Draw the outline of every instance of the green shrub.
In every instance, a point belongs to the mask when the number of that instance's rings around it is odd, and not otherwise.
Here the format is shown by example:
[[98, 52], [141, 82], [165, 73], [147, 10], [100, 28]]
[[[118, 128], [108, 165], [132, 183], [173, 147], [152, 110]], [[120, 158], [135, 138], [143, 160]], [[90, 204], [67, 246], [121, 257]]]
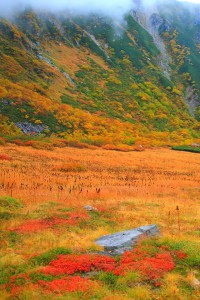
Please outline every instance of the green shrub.
[[200, 153], [200, 147], [185, 146], [175, 146], [171, 148], [173, 149], [171, 150], [184, 151], [196, 153]]
[[40, 280], [46, 281], [50, 281], [56, 278], [52, 275], [46, 275], [42, 273], [34, 272], [30, 274], [30, 278], [33, 283], [35, 283], [39, 281]]
[[21, 239], [18, 233], [14, 231], [10, 231], [12, 232], [9, 232], [8, 236], [8, 240], [11, 245], [16, 244], [16, 243], [21, 241]]
[[50, 262], [58, 257], [58, 255], [63, 255], [70, 254], [73, 252], [69, 249], [60, 247], [61, 248], [56, 248], [49, 251], [38, 256], [33, 257], [30, 261], [31, 264], [38, 265], [48, 265]]
[[6, 212], [0, 212], [0, 220], [9, 220], [11, 218], [12, 214], [8, 212], [4, 211]]
[[107, 273], [101, 272], [98, 276], [98, 280], [99, 280], [107, 285], [112, 288], [115, 288], [117, 284], [118, 278], [118, 276], [112, 273]]
[[124, 276], [120, 276], [118, 279], [116, 286], [116, 289], [120, 291], [127, 291], [128, 286], [130, 288], [131, 288], [138, 284], [141, 280], [140, 275], [137, 273], [132, 271], [130, 272]]
[[0, 207], [8, 209], [18, 209], [23, 207], [22, 202], [21, 204], [20, 200], [14, 198], [9, 196], [2, 196], [4, 197], [0, 197]]

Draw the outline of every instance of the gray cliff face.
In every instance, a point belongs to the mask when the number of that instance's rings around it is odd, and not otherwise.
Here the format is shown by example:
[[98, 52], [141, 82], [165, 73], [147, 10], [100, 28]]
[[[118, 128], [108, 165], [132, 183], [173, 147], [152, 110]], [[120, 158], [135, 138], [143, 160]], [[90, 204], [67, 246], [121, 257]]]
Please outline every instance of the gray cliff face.
[[184, 98], [186, 103], [187, 103], [189, 111], [192, 116], [195, 116], [195, 113], [197, 109], [199, 106], [199, 98], [197, 93], [192, 86], [190, 86], [186, 88], [186, 93]]
[[141, 2], [137, 5], [136, 10], [133, 11], [132, 15], [135, 20], [153, 37], [154, 42], [156, 46], [159, 50], [160, 51], [160, 55], [158, 63], [162, 70], [165, 77], [170, 80], [170, 72], [171, 74], [170, 65], [171, 59], [169, 54], [168, 53], [164, 43], [160, 35], [161, 31], [168, 31], [170, 28], [170, 24], [164, 19], [160, 16], [157, 7], [153, 5], [150, 7], [142, 6]]

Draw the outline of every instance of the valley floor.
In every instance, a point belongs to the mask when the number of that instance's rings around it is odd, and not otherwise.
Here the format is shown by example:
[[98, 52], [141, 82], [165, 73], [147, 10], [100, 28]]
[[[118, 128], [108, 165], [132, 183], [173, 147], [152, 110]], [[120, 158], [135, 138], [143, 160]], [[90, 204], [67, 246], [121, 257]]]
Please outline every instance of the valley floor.
[[[0, 264], [2, 271], [0, 299], [7, 299], [138, 299], [200, 299], [200, 267], [200, 154], [175, 151], [163, 148], [159, 149], [148, 149], [142, 152], [131, 152], [127, 153], [97, 149], [56, 148], [52, 151], [38, 150], [32, 148], [8, 144], [0, 147], [0, 221], [2, 237], [1, 241]], [[171, 255], [175, 264], [173, 271], [160, 273], [158, 285], [157, 278], [143, 272], [139, 269], [133, 270], [133, 266], [128, 274], [116, 277], [116, 272], [108, 272], [103, 268], [90, 267], [94, 274], [89, 274], [81, 269], [67, 275], [78, 275], [72, 280], [80, 280], [79, 284], [73, 289], [62, 272], [58, 274], [45, 273], [44, 269], [56, 259], [68, 259], [68, 255], [76, 255], [75, 261], [79, 255], [92, 254], [102, 250], [93, 241], [103, 235], [130, 229], [149, 224], [157, 224], [162, 235], [159, 239], [147, 240], [145, 246], [152, 249], [151, 256], [157, 259], [156, 253], [165, 247], [165, 255]], [[97, 211], [87, 212], [84, 208], [85, 204], [95, 207]], [[89, 291], [82, 282], [83, 279], [88, 280], [87, 284], [91, 284]], [[66, 286], [66, 290], [58, 289], [59, 284]], [[54, 283], [54, 289], [49, 283]], [[140, 244], [141, 250], [144, 245]]]

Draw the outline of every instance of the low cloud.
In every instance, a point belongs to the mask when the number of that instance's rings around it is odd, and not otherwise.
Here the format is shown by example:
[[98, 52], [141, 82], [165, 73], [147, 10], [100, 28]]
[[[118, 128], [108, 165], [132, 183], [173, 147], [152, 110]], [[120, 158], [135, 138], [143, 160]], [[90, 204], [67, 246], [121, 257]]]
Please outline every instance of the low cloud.
[[[178, 1], [185, 1], [183, 0], [0, 0], [0, 16], [7, 16], [12, 15], [13, 12], [17, 11], [22, 10], [27, 7], [30, 7], [34, 9], [39, 11], [44, 10], [52, 12], [58, 13], [62, 12], [66, 10], [73, 14], [82, 14], [97, 13], [117, 18], [122, 18], [125, 14], [136, 6], [140, 3], [142, 3], [146, 6], [149, 6], [159, 2]], [[195, 3], [200, 2], [200, 0], [184, 0], [187, 2], [193, 2]]]
[[4, 0], [0, 0], [0, 14], [5, 16], [11, 14], [15, 11], [23, 10], [24, 8], [29, 7], [39, 11], [44, 10], [58, 13], [66, 10], [74, 14], [81, 14], [98, 13], [103, 14], [109, 16], [122, 17], [126, 13], [132, 8], [133, 8], [134, 4], [133, 0], [103, 0], [99, 1], [91, 0], [72, 0], [74, 1], [66, 0]]

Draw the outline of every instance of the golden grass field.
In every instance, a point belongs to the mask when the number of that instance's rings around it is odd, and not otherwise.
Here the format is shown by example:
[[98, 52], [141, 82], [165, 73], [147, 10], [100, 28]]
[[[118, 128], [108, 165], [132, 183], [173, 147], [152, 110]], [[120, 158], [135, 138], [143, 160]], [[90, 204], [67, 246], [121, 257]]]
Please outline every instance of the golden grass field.
[[[90, 252], [100, 250], [94, 240], [102, 235], [150, 224], [157, 224], [162, 234], [161, 239], [168, 239], [173, 242], [188, 242], [195, 243], [196, 247], [200, 247], [200, 154], [175, 151], [166, 148], [154, 149], [147, 149], [141, 152], [132, 152], [128, 153], [98, 149], [56, 148], [52, 151], [41, 150], [8, 144], [0, 147], [0, 196], [11, 196], [22, 201], [23, 207], [20, 214], [10, 219], [1, 221], [3, 235], [1, 242], [0, 264], [5, 267], [12, 265], [23, 265], [27, 258], [43, 253], [57, 247], [66, 247], [75, 252]], [[50, 218], [54, 216], [58, 217], [66, 211], [74, 211], [80, 214], [85, 214], [84, 205], [91, 205], [104, 213], [103, 220], [99, 219], [87, 226], [75, 226], [73, 230], [67, 230], [62, 226], [54, 230], [48, 228], [44, 231], [39, 231], [29, 234], [22, 235], [20, 242], [11, 245], [5, 233], [19, 227], [27, 220]], [[199, 268], [194, 270], [188, 267], [187, 274], [172, 274], [165, 278], [165, 284], [163, 290], [155, 296], [153, 292], [147, 292], [144, 287], [133, 296], [128, 296], [120, 292], [108, 293], [100, 298], [92, 298], [88, 296], [80, 299], [193, 299], [200, 299], [198, 291], [194, 288], [190, 296], [179, 290], [178, 283], [186, 277], [188, 283], [193, 277], [193, 272], [199, 276]], [[27, 287], [18, 299], [43, 299], [41, 295], [33, 292], [33, 288]], [[7, 291], [3, 291], [0, 299], [16, 299]], [[78, 299], [74, 296], [66, 296], [64, 297], [54, 299]]]

